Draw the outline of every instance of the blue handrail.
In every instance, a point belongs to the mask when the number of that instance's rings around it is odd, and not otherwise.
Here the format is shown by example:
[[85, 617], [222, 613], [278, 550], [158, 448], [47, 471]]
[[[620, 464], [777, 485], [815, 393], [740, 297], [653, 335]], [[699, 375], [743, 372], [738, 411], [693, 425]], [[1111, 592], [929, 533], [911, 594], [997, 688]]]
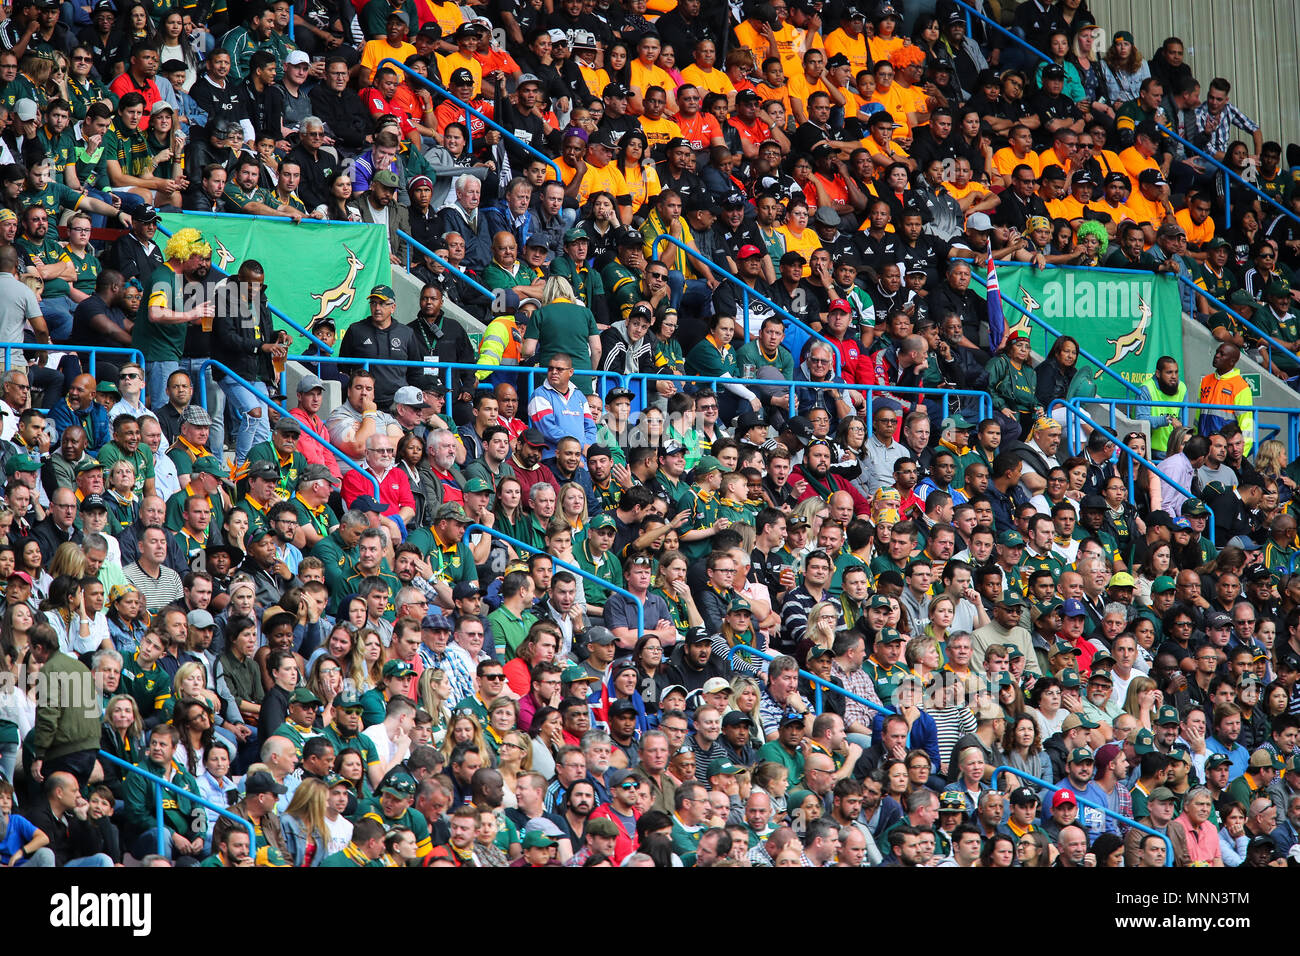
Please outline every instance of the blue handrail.
[[[1230, 411], [1234, 416], [1241, 406], [1186, 401], [1178, 402], [1147, 398], [1143, 400], [1123, 398], [1104, 398], [1090, 397], [1082, 401], [1089, 405], [1102, 405], [1109, 408], [1111, 429], [1115, 427], [1115, 408], [1120, 405], [1139, 408], [1148, 407], [1161, 410], [1168, 409], [1172, 413], [1177, 409], [1182, 425], [1192, 426], [1192, 411], [1214, 409]], [[1261, 406], [1253, 405], [1249, 407], [1255, 415], [1261, 432], [1255, 444], [1281, 433], [1280, 426], [1259, 421], [1259, 414], [1284, 415], [1287, 419], [1288, 461], [1300, 457], [1300, 409], [1275, 406]], [[1267, 429], [1269, 434], [1263, 434], [1262, 429]], [[1142, 417], [1135, 414], [1134, 418]]]
[[[469, 104], [456, 97], [443, 87], [390, 57], [385, 57], [376, 66], [376, 72], [382, 67], [387, 66], [403, 73], [409, 78], [429, 88], [499, 132], [506, 139], [514, 143], [533, 156], [542, 160], [555, 172], [558, 181], [564, 182], [560, 170], [554, 160], [519, 138], [513, 133]], [[467, 142], [467, 150], [472, 149], [472, 140]], [[467, 120], [466, 131], [468, 137], [470, 124]]]
[[[66, 344], [53, 344], [0, 342], [4, 357], [3, 370], [8, 371], [12, 366], [12, 353], [28, 351], [63, 352], [89, 355], [89, 362], [86, 371], [98, 381], [96, 359], [99, 354], [112, 355], [123, 355], [145, 368], [145, 362], [142, 352], [136, 348], [85, 346]], [[140, 396], [142, 401], [146, 398], [143, 388]]]
[[[577, 566], [564, 561], [535, 546], [527, 544], [502, 532], [478, 523], [474, 523], [467, 526], [465, 530], [464, 543], [469, 544], [469, 539], [472, 532], [481, 532], [505, 542], [518, 549], [534, 554], [547, 554], [554, 564], [604, 589], [618, 594], [631, 600], [637, 610], [637, 634], [644, 634], [645, 630], [644, 604], [642, 600], [623, 588], [605, 580], [596, 575]], [[611, 553], [610, 560], [617, 560]]]
[[[276, 408], [283, 416], [291, 417], [290, 411], [285, 407], [260, 394], [249, 382], [215, 359], [208, 359], [200, 366], [198, 375], [200, 404], [206, 408], [206, 377], [202, 374], [210, 368], [214, 368], [224, 373], [227, 378], [251, 393], [257, 402], [266, 406]], [[380, 501], [381, 493], [380, 482], [357, 462], [330, 442], [327, 437], [318, 435], [300, 422], [303, 433], [312, 438], [329, 450], [339, 459], [367, 478], [373, 486], [375, 500]]]
[[[1135, 386], [1090, 353], [1080, 347], [1079, 356], [1085, 359], [1101, 371], [1120, 383], [1129, 393], [1140, 395], [1141, 391]], [[1051, 326], [1040, 317], [1035, 315], [1007, 296], [999, 289], [999, 295], [1004, 305], [1008, 305], [1044, 330], [1048, 334], [1060, 339], [1063, 334]], [[987, 292], [987, 280], [972, 268], [971, 275]], [[990, 350], [996, 354], [997, 346], [990, 341]], [[1015, 263], [1022, 267], [1025, 263]]]
[[397, 230], [396, 235], [406, 242], [406, 271], [411, 272], [411, 251], [412, 247], [440, 264], [462, 280], [491, 300], [495, 295], [475, 279], [462, 270], [431, 251], [421, 243], [403, 231]]
[[[819, 714], [823, 711], [822, 689], [838, 693], [867, 707], [872, 710], [885, 715], [891, 715], [896, 712], [886, 705], [875, 703], [808, 672], [801, 669], [797, 672], [814, 686], [815, 694], [815, 709]], [[770, 662], [780, 655], [768, 653], [746, 645], [733, 645], [729, 650], [729, 663], [733, 662], [737, 651], [762, 658]]]
[[1269, 353], [1271, 362], [1273, 348], [1280, 350], [1283, 354], [1292, 355], [1292, 351], [1271, 335], [1252, 322], [1246, 319], [1229, 306], [1197, 285], [1188, 277], [1179, 272], [1178, 279], [1192, 289], [1195, 294], [1204, 298], [1235, 318], [1256, 334], [1270, 346]]
[[[1299, 223], [1300, 217], [1283, 206], [1256, 186], [1243, 178], [1209, 153], [1185, 139], [1165, 125], [1157, 124], [1163, 133], [1181, 144], [1212, 164], [1232, 179], [1276, 208], [1285, 215]], [[1230, 206], [1227, 205], [1230, 189], [1225, 184], [1225, 216], [1231, 225]]]
[[[269, 311], [296, 331], [305, 336], [314, 344], [327, 352], [331, 351], [330, 347], [308, 330], [271, 304], [268, 297], [266, 303]], [[212, 212], [191, 212], [186, 209], [185, 214], [202, 215], [217, 218], [248, 219], [260, 219], [270, 221], [281, 222], [286, 221], [281, 217], [247, 216], [235, 214]], [[211, 269], [221, 275], [230, 276], [230, 274], [212, 264]], [[165, 235], [170, 237], [172, 233], [159, 223], [157, 229]], [[318, 221], [304, 219], [303, 221], [317, 222]]]
[[953, 0], [957, 7], [965, 12], [967, 20], [967, 34], [970, 35], [970, 21], [973, 16], [1015, 42], [1032, 53], [1041, 60], [1051, 63], [1051, 58], [1031, 45], [1023, 38], [981, 13], [963, 0]]
[[[675, 246], [688, 255], [703, 263], [713, 272], [721, 275], [741, 289], [744, 313], [748, 317], [749, 309], [748, 301], [751, 296], [763, 303], [785, 318], [787, 322], [804, 331], [812, 338], [819, 340], [831, 348], [835, 374], [842, 375], [840, 350], [827, 337], [813, 329], [767, 297], [749, 286], [738, 277], [674, 237], [661, 233], [651, 242], [651, 257], [657, 257], [660, 243], [667, 242]], [[742, 336], [745, 332], [743, 326], [740, 330]]]
[[[1075, 794], [1078, 805], [1097, 810], [1108, 816], [1120, 821], [1137, 830], [1160, 837], [1166, 845], [1166, 867], [1172, 867], [1175, 863], [1173, 844], [1168, 835], [1110, 809], [1087, 800]], [[996, 789], [998, 776], [1005, 771], [1019, 778], [1030, 781], [1045, 789], [1055, 792], [1066, 788], [1062, 785], [1053, 784], [1009, 766], [1003, 765], [994, 768], [992, 776], [992, 786]]]
[[[1064, 401], [1058, 399], [1052, 402], [1048, 412], [1057, 407], [1063, 408], [1067, 412], [1067, 417], [1076, 416], [1091, 426], [1110, 440], [1119, 448], [1125, 449], [1127, 464], [1127, 483], [1130, 501], [1135, 501], [1134, 459], [1144, 465], [1161, 479], [1165, 483], [1189, 499], [1195, 499], [1199, 497], [1171, 478], [1156, 464], [1125, 445], [1116, 434], [1100, 425], [1078, 405], [1079, 399]], [[1215, 528], [1214, 512], [1207, 508], [1207, 529], [1211, 542], [1214, 538]], [[1073, 429], [1067, 429], [1067, 440], [1070, 447], [1077, 450], [1081, 445]], [[1153, 508], [1159, 510], [1160, 502], [1152, 502]], [[1131, 561], [1132, 555], [1129, 555], [1126, 564]], [[1077, 422], [1070, 422], [1077, 427]]]
[[986, 392], [953, 388], [850, 384], [841, 382], [819, 382], [773, 379], [751, 379], [704, 376], [689, 373], [682, 375], [673, 375], [658, 373], [626, 373], [621, 376], [625, 385], [632, 380], [644, 382], [662, 381], [687, 382], [698, 384], [737, 384], [749, 387], [754, 385], [782, 387], [789, 390], [792, 415], [795, 402], [796, 389], [809, 388], [816, 390], [855, 391], [866, 393], [868, 420], [872, 417], [872, 402], [875, 395], [908, 394], [934, 397], [957, 396], [973, 398], [977, 400], [982, 417], [992, 417], [992, 397]]
[[158, 855], [166, 856], [166, 836], [163, 819], [163, 806], [162, 791], [165, 789], [184, 797], [185, 799], [219, 815], [232, 820], [246, 829], [250, 837], [250, 849], [255, 852], [257, 845], [256, 831], [252, 822], [231, 812], [228, 808], [221, 807], [190, 791], [100, 749], [98, 753], [99, 760], [106, 760], [126, 771], [143, 777], [154, 784], [156, 830], [158, 831]]

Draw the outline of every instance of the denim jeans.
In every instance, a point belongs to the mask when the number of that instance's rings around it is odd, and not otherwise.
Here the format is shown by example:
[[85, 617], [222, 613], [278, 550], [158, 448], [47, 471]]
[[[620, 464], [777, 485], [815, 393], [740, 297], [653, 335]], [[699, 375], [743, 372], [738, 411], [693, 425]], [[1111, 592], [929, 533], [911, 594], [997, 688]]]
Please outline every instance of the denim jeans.
[[159, 409], [169, 401], [166, 392], [167, 381], [172, 373], [180, 369], [180, 363], [176, 361], [148, 360], [147, 367], [146, 400], [151, 409]]
[[[114, 864], [110, 856], [104, 853], [98, 853], [90, 856], [69, 860], [64, 864], [64, 868], [112, 868]], [[36, 868], [52, 868], [56, 866], [55, 856], [48, 847], [42, 847], [33, 853], [25, 865]]]
[[[206, 381], [203, 394], [206, 394], [206, 408], [212, 421], [208, 445], [217, 457], [222, 457], [226, 434], [225, 421], [226, 399], [224, 391], [218, 387], [210, 367], [204, 374]], [[193, 401], [198, 401], [200, 393], [198, 378], [198, 373], [205, 359], [183, 358], [179, 367], [190, 375], [194, 391]]]
[[[258, 395], [250, 394], [249, 388], [230, 379], [219, 383], [231, 408], [232, 420], [236, 422], [234, 432], [235, 463], [240, 465], [246, 460], [250, 449], [255, 444], [270, 440], [271, 434], [265, 401], [269, 394], [266, 385], [260, 382], [250, 383]], [[249, 413], [255, 409], [261, 413], [255, 416]]]
[[668, 281], [672, 306], [680, 312], [684, 311], [691, 316], [708, 316], [712, 314], [711, 291], [707, 283], [701, 279], [686, 280], [683, 274], [676, 270], [669, 270]]
[[66, 343], [71, 336], [73, 325], [73, 312], [75, 305], [69, 296], [48, 296], [41, 299], [41, 311], [47, 323], [51, 339], [57, 343]]
[[[130, 846], [129, 852], [139, 860], [149, 855], [158, 853], [158, 829], [151, 828], [140, 835]], [[179, 866], [191, 866], [199, 864], [198, 858], [191, 856], [176, 856], [171, 839], [172, 830], [163, 827], [163, 856], [168, 860]]]

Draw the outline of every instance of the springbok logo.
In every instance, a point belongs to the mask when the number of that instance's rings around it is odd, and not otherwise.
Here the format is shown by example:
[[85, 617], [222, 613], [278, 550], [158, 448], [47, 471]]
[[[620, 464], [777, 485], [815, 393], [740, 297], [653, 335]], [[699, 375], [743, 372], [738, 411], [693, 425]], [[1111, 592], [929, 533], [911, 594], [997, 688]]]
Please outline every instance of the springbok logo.
[[[1147, 338], [1147, 332], [1152, 316], [1152, 310], [1146, 300], [1138, 296], [1138, 309], [1140, 321], [1133, 331], [1106, 341], [1115, 347], [1115, 355], [1104, 364], [1108, 367], [1116, 365], [1128, 356], [1138, 356], [1144, 350]], [[1094, 379], [1099, 379], [1105, 369], [1100, 367], [1094, 374]]]
[[226, 248], [219, 238], [213, 238], [216, 245], [215, 261], [214, 266], [222, 272], [226, 272], [228, 267], [235, 259], [235, 255]]
[[1032, 312], [1041, 309], [1041, 305], [1032, 295], [1028, 289], [1022, 288], [1021, 293], [1022, 303], [1026, 310]]
[[344, 245], [343, 247], [347, 254], [348, 273], [341, 283], [320, 293], [312, 293], [311, 297], [320, 303], [317, 313], [311, 318], [310, 322], [315, 322], [330, 315], [336, 310], [349, 308], [354, 300], [356, 292], [355, 283], [360, 273], [366, 266], [351, 249]]

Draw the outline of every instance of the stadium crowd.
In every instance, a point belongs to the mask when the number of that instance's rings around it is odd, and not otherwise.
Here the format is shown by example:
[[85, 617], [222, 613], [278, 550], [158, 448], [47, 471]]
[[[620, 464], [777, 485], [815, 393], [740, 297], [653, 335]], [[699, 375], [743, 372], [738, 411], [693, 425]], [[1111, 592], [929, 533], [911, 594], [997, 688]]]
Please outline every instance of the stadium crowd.
[[[1177, 36], [1145, 58], [1121, 23], [1098, 25], [1081, 0], [979, 6], [1025, 41], [1015, 43], [949, 1], [862, 10], [840, 0], [704, 5], [698, 0], [573, 0], [145, 3], [14, 0], [0, 35], [0, 341], [139, 349], [143, 363], [7, 354], [0, 398], [0, 665], [0, 864], [15, 866], [1166, 866], [1300, 865], [1300, 579], [1293, 499], [1300, 470], [1282, 442], [1260, 439], [1239, 362], [1245, 354], [1286, 380], [1300, 372], [1292, 270], [1300, 265], [1300, 229], [1161, 128], [1214, 156], [1291, 211], [1299, 162], [1231, 103], [1228, 79], [1196, 80]], [[1141, 430], [1116, 443], [1097, 429], [1070, 455], [1057, 400], [1096, 395], [1076, 340], [1063, 334], [1037, 364], [1024, 335], [1001, 334], [971, 276], [993, 258], [1037, 266], [1108, 266], [1188, 275], [1209, 294], [1184, 303], [1220, 343], [1198, 397], [1217, 406], [1183, 428], [1173, 404], [1192, 398], [1175, 356], [1154, 357]], [[341, 330], [324, 319], [310, 333], [370, 369], [328, 362], [273, 325], [258, 261], [222, 273], [200, 228], [158, 235], [159, 209], [380, 224], [423, 286], [412, 316], [387, 284], [368, 290], [368, 316]], [[159, 828], [152, 783], [119, 760], [169, 781]], [[282, 394], [286, 362], [307, 368]]]

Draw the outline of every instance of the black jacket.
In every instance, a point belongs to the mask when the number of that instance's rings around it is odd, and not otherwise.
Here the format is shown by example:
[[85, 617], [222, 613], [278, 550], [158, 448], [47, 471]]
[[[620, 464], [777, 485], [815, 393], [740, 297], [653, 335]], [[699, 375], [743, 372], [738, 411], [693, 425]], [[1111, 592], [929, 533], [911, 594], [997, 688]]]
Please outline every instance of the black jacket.
[[[339, 352], [340, 357], [355, 358], [386, 359], [416, 362], [425, 361], [411, 327], [393, 322], [385, 329], [378, 329], [368, 317], [350, 326], [344, 336]], [[375, 403], [381, 410], [391, 405], [396, 390], [408, 383], [408, 377], [421, 370], [412, 367], [376, 365], [371, 370], [375, 376]]]
[[205, 110], [209, 118], [209, 124], [218, 119], [226, 119], [235, 124], [250, 118], [247, 109], [241, 96], [239, 84], [232, 82], [228, 76], [224, 89], [213, 85], [205, 73], [199, 76], [193, 84], [190, 93], [198, 106]]
[[106, 268], [111, 268], [122, 273], [125, 281], [136, 277], [143, 285], [147, 285], [154, 269], [164, 264], [160, 246], [155, 242], [152, 254], [148, 253], [134, 235], [128, 232], [114, 241], [103, 261]]
[[732, 668], [728, 662], [712, 654], [703, 668], [697, 668], [685, 658], [686, 645], [684, 641], [677, 644], [664, 671], [665, 678], [664, 685], [679, 684], [687, 689], [688, 695], [692, 691], [700, 689], [710, 678], [719, 677], [730, 680], [732, 676]]
[[[418, 361], [476, 365], [477, 359], [476, 353], [463, 326], [455, 320], [442, 313], [432, 324], [418, 315], [408, 326], [415, 341], [418, 354]], [[467, 392], [472, 396], [476, 388], [476, 375], [472, 370], [433, 369], [439, 379], [445, 386], [455, 382], [455, 387], [450, 389], [453, 402], [462, 393]]]
[[298, 163], [302, 171], [301, 181], [297, 193], [310, 212], [318, 206], [328, 202], [327, 181], [329, 177], [338, 166], [338, 161], [333, 152], [323, 148], [318, 150], [315, 157], [300, 143], [287, 155], [287, 160]]
[[49, 837], [48, 847], [54, 855], [56, 867], [64, 867], [69, 860], [85, 858], [104, 851], [103, 835], [96, 824], [89, 820], [80, 820], [72, 812], [62, 817], [55, 817], [46, 800], [41, 799], [36, 807], [23, 810], [23, 814], [33, 825]]
[[80, 545], [83, 540], [83, 532], [73, 527], [70, 534], [61, 531], [54, 525], [51, 517], [47, 517], [33, 526], [31, 535], [38, 541], [44, 561], [48, 564], [52, 559], [57, 549], [62, 543], [69, 541]]
[[[214, 297], [217, 304], [217, 313], [214, 317], [211, 341], [212, 356], [225, 365], [236, 375], [250, 382], [273, 382], [274, 373], [270, 354], [262, 350], [262, 346], [275, 340], [270, 312], [264, 296], [260, 296], [256, 304], [226, 302], [226, 298], [234, 298], [233, 292], [230, 296], [218, 295]], [[225, 373], [218, 372], [219, 378], [225, 378]]]
[[1234, 489], [1229, 489], [1216, 497], [1210, 505], [1214, 515], [1214, 529], [1215, 545], [1220, 548], [1224, 547], [1227, 541], [1236, 536], [1250, 537], [1255, 527], [1253, 513], [1244, 503]]
[[324, 84], [319, 84], [311, 92], [310, 97], [314, 114], [325, 122], [330, 133], [338, 144], [354, 152], [364, 148], [366, 137], [372, 125], [368, 111], [357, 94], [350, 90], [336, 92]]

